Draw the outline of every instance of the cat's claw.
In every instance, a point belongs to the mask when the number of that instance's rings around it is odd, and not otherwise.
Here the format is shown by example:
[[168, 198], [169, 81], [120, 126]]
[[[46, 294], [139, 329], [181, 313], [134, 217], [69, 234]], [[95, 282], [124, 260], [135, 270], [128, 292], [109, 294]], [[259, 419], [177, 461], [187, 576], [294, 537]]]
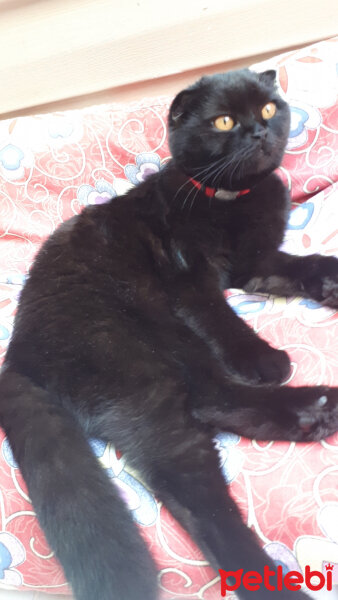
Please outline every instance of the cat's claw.
[[320, 397], [317, 401], [317, 406], [319, 407], [323, 407], [327, 403], [328, 399], [326, 395], [324, 395]]

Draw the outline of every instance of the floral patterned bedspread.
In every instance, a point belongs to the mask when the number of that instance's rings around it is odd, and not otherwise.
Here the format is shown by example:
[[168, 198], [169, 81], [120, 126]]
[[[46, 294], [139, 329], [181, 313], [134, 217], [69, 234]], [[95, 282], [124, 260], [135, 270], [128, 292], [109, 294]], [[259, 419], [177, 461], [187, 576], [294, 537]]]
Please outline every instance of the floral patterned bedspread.
[[[160, 97], [126, 105], [105, 105], [83, 110], [21, 118], [0, 122], [0, 357], [4, 356], [11, 332], [18, 298], [30, 265], [42, 241], [62, 222], [89, 204], [101, 203], [135, 185], [162, 166], [169, 157], [166, 119], [170, 98]], [[303, 570], [305, 565], [321, 571], [327, 561], [334, 565], [333, 580], [338, 584], [338, 434], [323, 442], [310, 444], [278, 443], [258, 443], [224, 433], [216, 437], [223, 472], [241, 508], [245, 519], [269, 554], [287, 569]], [[338, 122], [337, 89], [338, 37], [276, 58], [254, 68], [277, 67], [281, 92], [291, 104], [291, 129], [287, 153], [279, 173], [291, 190], [295, 208], [291, 215], [284, 245], [291, 253], [306, 254], [315, 252], [338, 255]], [[92, 447], [114, 485], [119, 487], [157, 562], [163, 599], [216, 600], [220, 598], [220, 581], [187, 535], [130, 470], [119, 453], [99, 440], [91, 440]], [[281, 298], [245, 294], [235, 289], [227, 293], [230, 305], [273, 345], [289, 352], [293, 367], [290, 384], [338, 384], [338, 314], [302, 298]], [[0, 585], [70, 594], [62, 570], [54, 559], [39, 527], [21, 475], [14, 461], [7, 440], [0, 434]], [[93, 539], [92, 552], [101, 541]]]

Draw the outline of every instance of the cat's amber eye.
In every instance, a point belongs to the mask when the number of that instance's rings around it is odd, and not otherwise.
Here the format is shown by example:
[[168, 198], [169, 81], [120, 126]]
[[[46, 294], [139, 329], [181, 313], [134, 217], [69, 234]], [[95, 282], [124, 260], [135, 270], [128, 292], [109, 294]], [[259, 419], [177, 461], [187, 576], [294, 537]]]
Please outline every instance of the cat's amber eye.
[[224, 131], [229, 131], [234, 128], [235, 122], [231, 116], [227, 115], [222, 115], [215, 119], [213, 123], [215, 127], [219, 130]]
[[269, 102], [263, 107], [261, 112], [262, 116], [265, 120], [269, 120], [270, 119], [276, 114], [277, 108], [275, 103], [273, 102]]

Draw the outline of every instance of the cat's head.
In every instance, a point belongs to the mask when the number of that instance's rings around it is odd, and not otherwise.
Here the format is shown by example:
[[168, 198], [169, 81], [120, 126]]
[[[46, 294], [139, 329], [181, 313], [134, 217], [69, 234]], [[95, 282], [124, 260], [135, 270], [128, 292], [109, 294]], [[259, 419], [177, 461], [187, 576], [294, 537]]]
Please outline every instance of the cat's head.
[[276, 72], [271, 70], [260, 73], [255, 73], [247, 69], [204, 77], [191, 86], [177, 95], [171, 106], [169, 114], [169, 143], [174, 163], [187, 174], [208, 186], [234, 190], [249, 187], [279, 166], [283, 156], [288, 137], [290, 125], [290, 114], [288, 106], [278, 93], [275, 82]]

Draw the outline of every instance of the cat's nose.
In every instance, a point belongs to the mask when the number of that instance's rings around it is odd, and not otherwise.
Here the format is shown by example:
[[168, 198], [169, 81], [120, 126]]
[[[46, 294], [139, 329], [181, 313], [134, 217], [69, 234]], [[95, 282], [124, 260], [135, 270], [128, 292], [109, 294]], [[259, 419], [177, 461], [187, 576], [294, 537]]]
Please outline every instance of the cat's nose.
[[259, 126], [255, 128], [251, 135], [252, 135], [252, 138], [257, 139], [265, 139], [267, 134], [267, 133], [266, 129], [260, 126]]

